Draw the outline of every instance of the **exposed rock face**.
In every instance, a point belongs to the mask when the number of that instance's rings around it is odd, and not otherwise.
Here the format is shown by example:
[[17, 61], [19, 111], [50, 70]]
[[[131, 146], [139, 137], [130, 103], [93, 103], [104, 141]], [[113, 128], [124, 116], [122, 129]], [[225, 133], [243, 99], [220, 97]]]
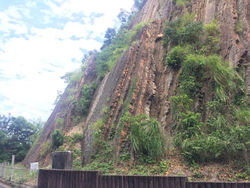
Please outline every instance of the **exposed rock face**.
[[[106, 138], [110, 133], [112, 124], [118, 126], [124, 107], [124, 102], [128, 100], [128, 94], [134, 80], [137, 80], [132, 99], [129, 108], [130, 113], [135, 114], [145, 113], [158, 119], [162, 126], [168, 128], [168, 124], [171, 120], [170, 113], [170, 104], [169, 97], [173, 95], [177, 86], [178, 73], [174, 72], [163, 65], [164, 58], [166, 51], [163, 47], [162, 42], [158, 37], [164, 32], [164, 24], [175, 17], [177, 11], [185, 12], [187, 10], [177, 10], [170, 0], [163, 1], [149, 0], [132, 23], [133, 26], [141, 22], [150, 22], [139, 35], [137, 40], [122, 57], [117, 63], [115, 68], [111, 71], [111, 75], [118, 71], [120, 76], [111, 78], [112, 79], [118, 80], [117, 85], [106, 91], [110, 93], [111, 99], [111, 109], [109, 118], [105, 128]], [[191, 1], [191, 5], [192, 12], [197, 12], [197, 19], [206, 23], [210, 23], [215, 18], [221, 29], [221, 53], [226, 60], [229, 60], [232, 66], [237, 66], [244, 55], [249, 57], [248, 46], [249, 48], [249, 18], [247, 14], [248, 1], [232, 1], [224, 0], [220, 1], [212, 0]], [[85, 137], [83, 148], [84, 163], [87, 163], [91, 152], [86, 152], [91, 145], [90, 138], [87, 142]], [[240, 35], [235, 32], [236, 24], [240, 19], [244, 24], [244, 31]], [[105, 85], [109, 82], [105, 79]], [[97, 114], [101, 114], [100, 110]], [[122, 75], [120, 73], [122, 68]], [[113, 76], [108, 75], [109, 78]]]
[[[70, 89], [74, 89], [76, 91], [72, 94], [74, 95], [74, 99], [79, 99], [80, 93], [84, 85], [84, 84], [88, 84], [96, 80], [97, 78], [95, 64], [95, 56], [92, 56], [89, 61], [88, 64], [87, 68], [84, 72], [83, 76], [81, 79], [80, 83], [75, 85], [68, 85], [57, 104], [56, 105], [52, 113], [46, 123], [44, 127], [44, 129], [40, 137], [35, 145], [28, 153], [23, 161], [24, 165], [29, 166], [30, 161], [31, 162], [35, 162], [39, 161], [45, 164], [46, 165], [48, 165], [50, 161], [48, 159], [46, 162], [45, 156], [41, 156], [42, 147], [45, 142], [51, 142], [51, 138], [50, 140], [51, 135], [55, 129], [60, 129], [58, 128], [63, 127], [63, 130], [66, 131], [73, 125], [71, 114], [72, 114], [73, 107], [71, 103], [67, 102], [67, 100], [70, 95]], [[62, 125], [61, 125], [56, 121], [59, 117], [60, 118], [64, 120]]]
[[[110, 107], [110, 111], [107, 123], [106, 123], [104, 132], [107, 138], [110, 135], [112, 126], [115, 125], [115, 129], [117, 130], [120, 119], [124, 111], [124, 103], [129, 102], [129, 113], [136, 114], [144, 113], [155, 118], [168, 130], [171, 119], [170, 113], [171, 109], [169, 98], [175, 94], [178, 83], [178, 79], [179, 73], [173, 71], [169, 68], [163, 65], [166, 52], [161, 40], [165, 23], [188, 11], [187, 8], [176, 7], [171, 0], [148, 0], [144, 7], [138, 15], [132, 22], [131, 27], [141, 22], [149, 22], [138, 35], [127, 51], [122, 54], [114, 68], [103, 80], [96, 91], [85, 123], [84, 136], [82, 147], [83, 162], [87, 163], [91, 157], [93, 138], [93, 132], [91, 125], [102, 118], [102, 109], [106, 107]], [[246, 75], [247, 92], [250, 96], [250, 54], [249, 50], [250, 28], [250, 5], [249, 0], [191, 0], [188, 9], [197, 14], [196, 19], [208, 24], [215, 18], [221, 30], [221, 54], [225, 59], [230, 61], [231, 66], [240, 66], [243, 64], [248, 64]], [[58, 110], [62, 108], [59, 102], [48, 121], [44, 131], [36, 147], [29, 154], [25, 160], [27, 161], [35, 161], [38, 159], [39, 145], [47, 139], [54, 128], [54, 121]], [[88, 69], [79, 87], [80, 88], [87, 82], [86, 79], [89, 71], [94, 69]], [[238, 22], [242, 23], [243, 27], [240, 33], [236, 33], [236, 26]], [[123, 138], [123, 133], [116, 144], [118, 152], [119, 150], [119, 144]], [[88, 65], [90, 66], [94, 65], [93, 58]], [[132, 92], [132, 99], [129, 100], [129, 93]], [[94, 75], [89, 81], [97, 79]], [[69, 120], [71, 111], [67, 112]], [[68, 121], [66, 127], [71, 125]], [[135, 88], [131, 88], [135, 82]], [[126, 134], [125, 128], [122, 132]]]

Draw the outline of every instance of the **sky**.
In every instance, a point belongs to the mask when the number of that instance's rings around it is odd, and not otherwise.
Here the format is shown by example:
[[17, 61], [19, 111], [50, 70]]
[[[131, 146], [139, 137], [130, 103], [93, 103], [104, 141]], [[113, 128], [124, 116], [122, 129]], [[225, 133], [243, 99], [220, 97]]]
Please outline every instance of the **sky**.
[[23, 116], [30, 120], [38, 120], [46, 121], [55, 106], [53, 104], [59, 91], [63, 91], [66, 85], [61, 78], [65, 73], [73, 71], [80, 67], [84, 54], [91, 50], [100, 49], [107, 27], [116, 27], [118, 24], [117, 16], [121, 8], [129, 11], [133, 4], [133, 0], [0, 0], [0, 114], [6, 114], [10, 113], [14, 116]]

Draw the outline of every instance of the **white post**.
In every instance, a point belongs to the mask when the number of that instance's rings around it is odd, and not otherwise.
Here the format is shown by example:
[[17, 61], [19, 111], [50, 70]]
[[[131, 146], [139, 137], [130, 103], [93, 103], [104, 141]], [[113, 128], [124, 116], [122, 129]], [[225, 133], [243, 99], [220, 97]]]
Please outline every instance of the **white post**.
[[2, 163], [0, 163], [0, 177], [2, 177], [3, 172]]
[[12, 155], [12, 159], [11, 168], [11, 182], [13, 180], [14, 168], [15, 155]]
[[3, 178], [6, 178], [6, 163], [3, 163]]

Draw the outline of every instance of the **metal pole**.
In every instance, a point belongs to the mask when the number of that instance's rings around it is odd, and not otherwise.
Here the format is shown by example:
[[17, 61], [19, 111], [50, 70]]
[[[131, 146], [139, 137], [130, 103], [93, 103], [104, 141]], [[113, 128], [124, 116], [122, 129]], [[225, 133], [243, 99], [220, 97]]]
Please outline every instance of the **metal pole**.
[[12, 159], [11, 168], [11, 182], [13, 180], [14, 168], [15, 155], [12, 155]]

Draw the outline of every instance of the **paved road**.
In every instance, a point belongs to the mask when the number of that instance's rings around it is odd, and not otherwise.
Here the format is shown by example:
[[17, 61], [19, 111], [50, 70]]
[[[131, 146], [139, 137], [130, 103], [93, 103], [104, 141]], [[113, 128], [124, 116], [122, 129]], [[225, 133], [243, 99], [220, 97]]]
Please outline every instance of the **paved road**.
[[0, 181], [0, 188], [11, 188], [11, 187], [1, 183]]

